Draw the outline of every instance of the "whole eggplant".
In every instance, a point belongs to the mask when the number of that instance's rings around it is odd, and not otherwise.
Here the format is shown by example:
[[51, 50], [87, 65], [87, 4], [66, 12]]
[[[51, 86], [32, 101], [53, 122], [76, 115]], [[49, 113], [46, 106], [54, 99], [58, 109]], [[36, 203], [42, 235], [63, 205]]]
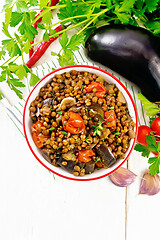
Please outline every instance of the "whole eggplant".
[[143, 28], [133, 26], [123, 25], [109, 25], [98, 28], [94, 31], [88, 38], [85, 44], [86, 54], [89, 58], [110, 68], [140, 87], [143, 94], [148, 99], [153, 102], [160, 101], [160, 38], [153, 35], [150, 32]]

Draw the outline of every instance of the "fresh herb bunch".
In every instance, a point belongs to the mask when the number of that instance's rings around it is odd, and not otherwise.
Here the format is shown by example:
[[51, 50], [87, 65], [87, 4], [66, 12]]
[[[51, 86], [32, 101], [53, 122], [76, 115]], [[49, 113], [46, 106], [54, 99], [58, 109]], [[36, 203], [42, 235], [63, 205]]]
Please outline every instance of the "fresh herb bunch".
[[[147, 140], [147, 146], [144, 146], [138, 143], [136, 145], [134, 149], [137, 151], [141, 152], [143, 157], [147, 157], [148, 158], [149, 156], [148, 162], [150, 164], [149, 169], [151, 175], [155, 175], [155, 174], [160, 172], [159, 170], [160, 160], [160, 141], [157, 142], [156, 139], [156, 137], [152, 136], [146, 136]], [[156, 153], [156, 156], [154, 157], [149, 157], [150, 153], [153, 152], [151, 153]]]
[[[1, 23], [3, 27], [2, 32], [6, 35], [6, 39], [2, 41], [0, 54], [0, 58], [3, 62], [0, 66], [1, 72], [0, 81], [6, 81], [11, 89], [15, 91], [18, 96], [22, 99], [22, 92], [19, 88], [25, 87], [23, 80], [30, 73], [30, 85], [34, 86], [39, 79], [26, 65], [24, 60], [26, 54], [28, 54], [30, 48], [44, 40], [48, 41], [49, 38], [58, 36], [59, 34], [63, 33], [59, 41], [62, 48], [58, 54], [52, 51], [52, 55], [56, 55], [61, 66], [71, 65], [75, 63], [74, 52], [79, 49], [80, 44], [84, 43], [89, 34], [95, 29], [100, 26], [107, 23], [116, 23], [129, 24], [137, 26], [143, 26], [154, 34], [160, 35], [160, 25], [159, 18], [160, 0], [99, 0], [60, 0], [58, 5], [51, 7], [47, 4], [49, 0], [6, 0], [5, 4], [2, 11], [5, 15], [5, 22]], [[50, 11], [55, 9], [59, 9], [58, 16], [59, 20], [56, 24], [52, 24], [53, 15]], [[40, 30], [44, 30], [43, 39], [32, 44], [31, 43]], [[53, 30], [58, 23], [66, 27], [58, 33]], [[66, 34], [70, 29], [75, 29], [75, 33], [70, 39]], [[42, 23], [38, 23], [38, 27], [36, 30], [32, 25], [42, 16]], [[36, 19], [35, 20], [36, 12], [44, 9]], [[15, 29], [14, 35], [11, 32], [11, 28]]]
[[[147, 142], [147, 146], [142, 145], [138, 143], [136, 144], [134, 149], [139, 152], [141, 152], [143, 157], [149, 157], [148, 161], [149, 165], [150, 163], [149, 170], [151, 175], [155, 175], [155, 174], [160, 172], [159, 168], [160, 164], [160, 141], [158, 141], [154, 135], [154, 130], [152, 135], [146, 136]], [[150, 120], [150, 126], [151, 126], [154, 119], [158, 116], [160, 116], [160, 108], [151, 102], [141, 94], [139, 92], [138, 96], [140, 100], [143, 105], [144, 109], [146, 110], [146, 114], [149, 116]], [[155, 155], [155, 157], [150, 157], [149, 158], [150, 153], [154, 153]]]

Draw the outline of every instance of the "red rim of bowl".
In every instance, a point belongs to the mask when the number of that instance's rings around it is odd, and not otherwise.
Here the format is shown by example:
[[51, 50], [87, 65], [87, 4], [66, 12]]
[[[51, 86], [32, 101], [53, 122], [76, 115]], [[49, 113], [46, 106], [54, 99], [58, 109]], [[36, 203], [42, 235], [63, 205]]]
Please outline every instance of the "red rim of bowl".
[[[39, 162], [46, 168], [53, 173], [59, 176], [70, 180], [83, 181], [88, 181], [100, 179], [109, 175], [116, 171], [119, 167], [120, 168], [129, 157], [133, 149], [137, 138], [138, 124], [138, 116], [135, 104], [131, 95], [127, 89], [116, 77], [104, 70], [96, 67], [85, 65], [71, 65], [73, 66], [68, 66], [56, 69], [45, 76], [36, 84], [30, 93], [27, 99], [24, 107], [23, 116], [23, 127], [26, 140], [29, 147], [32, 153]], [[100, 176], [87, 179], [78, 179], [73, 177], [69, 177], [58, 173], [54, 171], [44, 164], [37, 156], [33, 150], [32, 147], [29, 142], [26, 131], [25, 118], [27, 104], [32, 93], [39, 84], [40, 83], [49, 76], [61, 70], [72, 68], [74, 67], [75, 69], [75, 67], [80, 68], [78, 67], [83, 67], [91, 69], [97, 70], [106, 74], [116, 80], [123, 88], [127, 93], [132, 103], [134, 109], [136, 121], [135, 132], [135, 137], [131, 148], [129, 152], [122, 162], [122, 163], [118, 165], [115, 169], [108, 173]]]

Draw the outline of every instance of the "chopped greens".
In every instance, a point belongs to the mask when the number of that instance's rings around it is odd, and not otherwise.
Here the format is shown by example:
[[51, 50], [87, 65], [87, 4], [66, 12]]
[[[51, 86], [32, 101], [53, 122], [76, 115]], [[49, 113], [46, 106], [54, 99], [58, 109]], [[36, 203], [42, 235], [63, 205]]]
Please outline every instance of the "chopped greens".
[[101, 115], [100, 116], [105, 122], [106, 119]]
[[93, 136], [97, 135], [100, 136], [101, 135], [101, 131], [99, 130], [103, 130], [102, 123], [100, 122], [99, 121], [97, 126], [93, 125], [90, 126], [94, 128], [94, 131]]
[[110, 106], [112, 107], [108, 107], [108, 110], [114, 110], [114, 106]]
[[56, 148], [58, 149], [57, 150], [63, 147], [61, 146]]
[[82, 86], [81, 91], [83, 91], [84, 87], [85, 86]]
[[68, 135], [68, 132], [64, 131], [63, 130], [62, 134], [67, 135]]
[[143, 105], [144, 109], [148, 112], [146, 114], [150, 117], [152, 117], [158, 114], [159, 112], [160, 114], [160, 108], [155, 105], [152, 103], [145, 97], [141, 94], [139, 92], [138, 96]]
[[55, 130], [55, 127], [51, 127], [50, 129], [49, 127], [49, 131], [51, 131]]
[[90, 145], [91, 141], [91, 140], [88, 136], [85, 140], [85, 142], [89, 143]]
[[62, 111], [61, 111], [57, 113], [60, 115], [62, 115]]
[[120, 132], [116, 130], [117, 131], [112, 132], [113, 134], [118, 135], [120, 134]]

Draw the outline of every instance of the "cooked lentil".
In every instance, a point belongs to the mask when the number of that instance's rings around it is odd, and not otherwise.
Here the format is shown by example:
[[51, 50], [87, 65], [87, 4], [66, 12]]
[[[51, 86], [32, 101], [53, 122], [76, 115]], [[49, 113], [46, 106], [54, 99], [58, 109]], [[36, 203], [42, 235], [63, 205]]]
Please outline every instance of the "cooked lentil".
[[[135, 124], [129, 114], [127, 103], [121, 102], [118, 98], [120, 92], [116, 86], [117, 85], [109, 84], [100, 76], [87, 72], [81, 72], [73, 70], [73, 71], [57, 75], [52, 79], [50, 83], [40, 89], [39, 95], [35, 99], [30, 105], [30, 116], [33, 122], [31, 130], [33, 139], [38, 147], [41, 148], [48, 161], [55, 166], [59, 166], [72, 173], [76, 176], [83, 176], [86, 174], [91, 174], [95, 169], [99, 169], [100, 166], [106, 168], [104, 159], [99, 160], [97, 150], [103, 143], [111, 151], [116, 161], [120, 158], [124, 158], [125, 154], [129, 147], [130, 141], [133, 134]], [[97, 88], [93, 88], [89, 93], [86, 89], [92, 82], [98, 82], [105, 87], [106, 91], [104, 97], [98, 97], [96, 93], [101, 90]], [[83, 161], [78, 161], [79, 151], [93, 151], [92, 155], [84, 155]], [[111, 111], [110, 114], [114, 112], [114, 116], [109, 116], [106, 120], [104, 116], [107, 111]], [[80, 123], [76, 122], [76, 119], [72, 119], [73, 112], [75, 117], [78, 117]], [[61, 106], [62, 99], [65, 99], [66, 103]], [[112, 124], [113, 120], [112, 118], [115, 118], [116, 125]], [[73, 121], [77, 128], [73, 130]], [[68, 154], [68, 159], [66, 159], [66, 154]]]

